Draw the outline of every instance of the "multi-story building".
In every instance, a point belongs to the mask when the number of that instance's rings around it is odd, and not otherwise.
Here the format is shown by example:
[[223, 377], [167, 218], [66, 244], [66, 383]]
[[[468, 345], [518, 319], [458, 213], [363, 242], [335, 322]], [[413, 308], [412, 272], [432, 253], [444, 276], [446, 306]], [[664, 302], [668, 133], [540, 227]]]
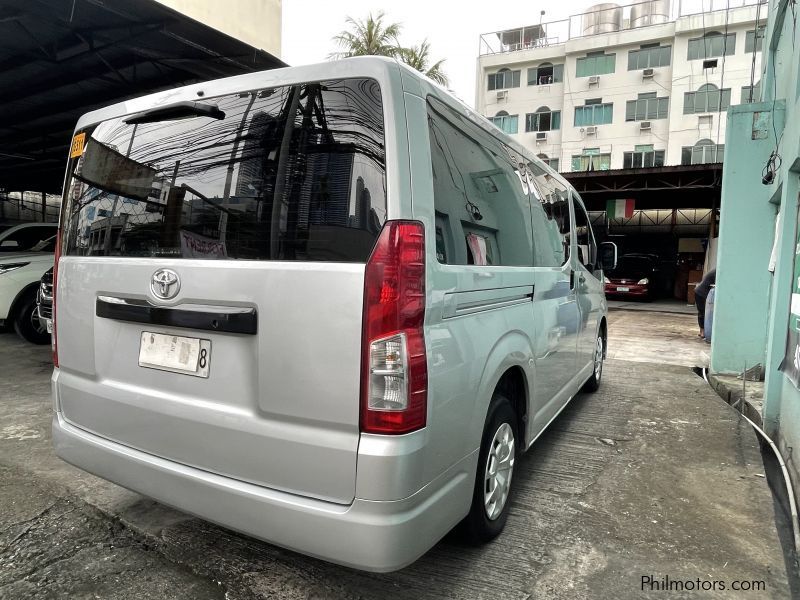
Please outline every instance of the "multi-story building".
[[761, 0], [729, 0], [721, 6], [714, 0], [696, 3], [678, 0], [673, 7], [669, 0], [651, 0], [630, 5], [600, 4], [570, 19], [481, 35], [477, 72], [476, 108], [499, 127], [561, 172], [695, 164], [723, 162], [727, 110], [730, 105], [758, 100], [762, 40], [768, 5]]

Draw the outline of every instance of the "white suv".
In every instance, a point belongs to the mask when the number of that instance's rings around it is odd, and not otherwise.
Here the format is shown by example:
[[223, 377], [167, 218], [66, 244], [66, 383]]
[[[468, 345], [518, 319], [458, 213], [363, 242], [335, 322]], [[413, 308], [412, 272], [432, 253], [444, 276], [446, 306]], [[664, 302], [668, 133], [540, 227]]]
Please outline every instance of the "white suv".
[[49, 343], [50, 339], [45, 322], [39, 318], [36, 302], [36, 295], [42, 275], [53, 266], [57, 223], [29, 223], [9, 227], [4, 230], [0, 225], [0, 326], [12, 325], [18, 334], [28, 341], [39, 344]]

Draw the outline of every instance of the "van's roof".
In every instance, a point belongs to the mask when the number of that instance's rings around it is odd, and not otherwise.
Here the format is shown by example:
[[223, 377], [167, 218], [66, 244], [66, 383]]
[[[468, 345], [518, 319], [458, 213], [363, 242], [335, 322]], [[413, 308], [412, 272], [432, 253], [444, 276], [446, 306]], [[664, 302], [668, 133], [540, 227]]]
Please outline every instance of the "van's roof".
[[306, 82], [357, 77], [370, 77], [385, 82], [391, 70], [397, 75], [397, 60], [389, 58], [372, 56], [353, 58], [301, 66], [280, 68], [250, 73], [182, 86], [134, 98], [86, 113], [78, 121], [76, 129], [81, 129], [108, 119], [143, 111], [155, 107], [183, 101], [192, 101], [201, 102], [205, 99], [232, 93]]
[[78, 120], [76, 131], [105, 120], [139, 112], [158, 106], [184, 101], [196, 101], [245, 90], [279, 86], [305, 82], [358, 77], [372, 77], [383, 83], [401, 72], [403, 79], [410, 77], [416, 80], [425, 91], [458, 112], [466, 115], [477, 125], [492, 135], [500, 138], [506, 144], [541, 168], [550, 172], [563, 184], [569, 187], [568, 183], [534, 154], [496, 127], [482, 115], [471, 108], [440, 85], [397, 59], [377, 56], [363, 56], [307, 65], [281, 68], [251, 73], [183, 86], [131, 99], [86, 113]]

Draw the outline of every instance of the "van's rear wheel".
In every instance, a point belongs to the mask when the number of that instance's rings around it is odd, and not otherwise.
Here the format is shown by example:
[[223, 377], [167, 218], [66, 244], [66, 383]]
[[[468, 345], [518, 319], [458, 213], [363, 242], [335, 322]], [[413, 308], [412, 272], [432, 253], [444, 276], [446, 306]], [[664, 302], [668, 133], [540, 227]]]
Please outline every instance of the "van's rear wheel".
[[14, 328], [18, 335], [29, 342], [42, 345], [50, 342], [50, 335], [47, 331], [45, 321], [39, 317], [36, 301], [36, 291], [34, 290], [26, 295], [21, 301], [16, 312], [14, 319]]
[[496, 392], [492, 400], [483, 434], [471, 508], [462, 525], [464, 536], [472, 543], [484, 543], [496, 537], [504, 528], [508, 514], [508, 504], [517, 449], [516, 416], [509, 400]]

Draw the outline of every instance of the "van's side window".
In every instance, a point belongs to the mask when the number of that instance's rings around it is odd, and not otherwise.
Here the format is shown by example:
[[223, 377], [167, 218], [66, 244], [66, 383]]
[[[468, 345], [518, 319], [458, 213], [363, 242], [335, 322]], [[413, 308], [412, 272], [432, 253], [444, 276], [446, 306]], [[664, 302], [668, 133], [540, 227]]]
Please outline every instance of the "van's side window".
[[480, 127], [432, 98], [428, 104], [428, 117], [433, 177], [437, 259], [446, 264], [486, 266], [532, 266], [530, 215], [526, 178], [520, 176], [518, 162], [513, 162], [516, 154]]
[[573, 203], [575, 214], [575, 219], [576, 227], [575, 232], [578, 251], [578, 260], [590, 271], [594, 270], [596, 263], [596, 246], [591, 229], [588, 216], [582, 203], [577, 198], [573, 198]]
[[542, 167], [532, 162], [528, 164], [531, 181], [532, 205], [532, 220], [535, 254], [535, 266], [552, 267], [562, 267], [569, 259], [570, 237], [569, 189], [553, 177]]

